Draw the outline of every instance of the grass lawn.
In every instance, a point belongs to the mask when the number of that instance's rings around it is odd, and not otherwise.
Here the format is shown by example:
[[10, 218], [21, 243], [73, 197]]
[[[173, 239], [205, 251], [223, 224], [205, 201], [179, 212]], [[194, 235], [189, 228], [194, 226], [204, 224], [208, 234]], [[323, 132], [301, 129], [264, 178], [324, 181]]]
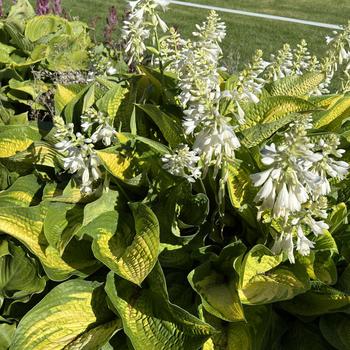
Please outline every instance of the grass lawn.
[[[312, 52], [321, 55], [325, 48], [325, 35], [330, 34], [332, 30], [296, 24], [224, 13], [220, 13], [221, 18], [227, 23], [227, 37], [223, 45], [225, 55], [231, 65], [241, 64], [247, 61], [257, 48], [263, 48], [267, 58], [286, 42], [295, 45], [302, 39], [306, 39]], [[194, 2], [230, 8], [316, 21], [334, 24], [345, 24], [350, 18], [350, 0], [344, 0], [292, 0], [195, 0], [191, 0]], [[101, 38], [106, 15], [110, 6], [115, 5], [119, 11], [119, 17], [121, 17], [127, 2], [123, 0], [63, 0], [63, 6], [71, 16], [78, 16], [89, 23], [94, 18], [98, 19], [97, 24], [96, 37]], [[209, 11], [171, 4], [167, 12], [163, 16], [169, 25], [176, 26], [184, 36], [190, 35], [193, 30], [195, 23], [202, 22]]]

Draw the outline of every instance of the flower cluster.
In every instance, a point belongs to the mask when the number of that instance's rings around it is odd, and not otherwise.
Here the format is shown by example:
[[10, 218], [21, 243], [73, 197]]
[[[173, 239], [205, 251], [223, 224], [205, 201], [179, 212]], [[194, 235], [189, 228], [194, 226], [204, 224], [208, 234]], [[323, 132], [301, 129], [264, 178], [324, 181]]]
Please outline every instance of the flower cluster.
[[91, 134], [91, 139], [94, 144], [100, 141], [106, 146], [110, 146], [114, 142], [117, 140], [116, 135], [116, 131], [111, 125], [111, 118], [107, 115], [101, 112], [97, 112], [94, 108], [89, 108], [84, 115], [81, 116], [82, 122], [81, 127], [84, 132], [91, 132], [93, 126], [97, 124], [95, 131]]
[[201, 171], [199, 166], [198, 168], [198, 162], [200, 158], [197, 150], [191, 151], [188, 145], [184, 144], [180, 144], [174, 151], [172, 154], [165, 154], [162, 159], [163, 163], [163, 168], [173, 175], [185, 178], [190, 182], [193, 182], [201, 176]]
[[277, 146], [273, 143], [265, 146], [261, 152], [261, 161], [268, 169], [251, 176], [255, 187], [261, 187], [254, 200], [259, 204], [258, 218], [261, 218], [261, 214], [268, 209], [271, 213], [272, 219], [280, 223], [281, 231], [275, 242], [273, 249], [274, 253], [286, 252], [290, 261], [294, 263], [294, 236], [297, 237], [296, 250], [303, 255], [308, 255], [314, 243], [305, 236], [310, 232], [317, 236], [329, 227], [323, 220], [328, 217], [325, 209], [327, 205], [326, 196], [330, 194], [331, 189], [329, 181], [332, 178], [342, 179], [347, 175], [349, 166], [346, 162], [338, 160], [344, 151], [338, 148], [340, 142], [336, 136], [332, 136], [325, 138], [317, 138], [314, 143], [307, 133], [308, 129], [312, 128], [310, 121], [296, 121], [284, 135], [282, 143]]
[[186, 48], [191, 48], [191, 41], [182, 39], [180, 35], [172, 26], [169, 30], [169, 35], [164, 38], [160, 43], [161, 58], [163, 65], [165, 71], [176, 73], [178, 72], [178, 63], [180, 62], [181, 56], [182, 51]]
[[[93, 188], [93, 183], [101, 177], [101, 173], [99, 169], [100, 162], [95, 150], [95, 144], [101, 141], [107, 147], [117, 140], [116, 136], [116, 132], [110, 124], [110, 118], [102, 113], [96, 111], [90, 108], [81, 118], [82, 121], [81, 128], [84, 134], [79, 132], [74, 132], [74, 124], [70, 123], [66, 125], [61, 117], [55, 117], [54, 120], [56, 131], [55, 137], [60, 141], [55, 146], [58, 150], [64, 154], [63, 163], [63, 168], [71, 174], [75, 174], [77, 178], [81, 180], [81, 191], [84, 193], [90, 193]], [[86, 134], [90, 135], [90, 137], [86, 136]]]
[[194, 148], [198, 150], [204, 164], [204, 176], [209, 166], [214, 165], [214, 176], [216, 176], [219, 170], [224, 166], [225, 162], [234, 157], [234, 152], [240, 145], [239, 141], [228, 118], [226, 118], [220, 114], [220, 102], [222, 95], [220, 88], [219, 61], [222, 54], [220, 44], [226, 34], [225, 24], [221, 21], [215, 11], [211, 11], [206, 21], [201, 25], [197, 25], [197, 31], [193, 33], [196, 39], [192, 43], [185, 46], [181, 51], [176, 66], [178, 70], [179, 87], [181, 91], [179, 98], [180, 103], [184, 109], [184, 117], [183, 126], [187, 135], [192, 134], [195, 136]]
[[144, 58], [144, 54], [146, 50], [146, 43], [147, 39], [151, 38], [153, 46], [155, 45], [158, 37], [157, 31], [158, 25], [164, 33], [168, 28], [166, 23], [161, 19], [156, 10], [160, 6], [164, 11], [169, 3], [167, 0], [137, 0], [135, 1], [130, 1], [129, 3], [131, 10], [127, 18], [124, 22], [122, 37], [126, 44], [125, 47], [125, 52], [128, 57], [128, 65], [135, 64], [139, 64]]
[[321, 83], [314, 93], [318, 95], [329, 93], [329, 87], [335, 74], [339, 67], [345, 63], [347, 64], [344, 72], [346, 76], [349, 75], [350, 67], [350, 22], [347, 26], [343, 27], [343, 30], [339, 32], [333, 31], [334, 37], [328, 36], [326, 37], [326, 41], [329, 48], [327, 51], [325, 58], [321, 61], [319, 70], [325, 73], [326, 77], [325, 81]]
[[228, 97], [234, 104], [235, 108], [234, 109], [237, 119], [240, 124], [245, 124], [244, 112], [241, 106], [241, 102], [249, 102], [258, 103], [261, 94], [264, 86], [266, 84], [266, 80], [262, 78], [262, 74], [269, 63], [263, 60], [263, 53], [261, 50], [257, 50], [250, 63], [248, 63], [244, 69], [239, 73], [237, 81], [234, 84], [229, 91], [225, 91], [223, 95], [224, 97]]

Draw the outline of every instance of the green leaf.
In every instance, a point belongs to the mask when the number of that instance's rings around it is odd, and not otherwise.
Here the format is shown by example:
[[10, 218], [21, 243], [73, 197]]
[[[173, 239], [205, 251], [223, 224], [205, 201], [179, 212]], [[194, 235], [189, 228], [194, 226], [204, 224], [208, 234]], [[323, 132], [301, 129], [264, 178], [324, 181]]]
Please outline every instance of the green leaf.
[[11, 23], [15, 24], [18, 28], [19, 30], [24, 31], [25, 24], [27, 20], [35, 16], [35, 12], [32, 6], [28, 0], [18, 0], [10, 9], [7, 19], [8, 22]]
[[8, 350], [10, 346], [16, 329], [16, 325], [15, 323], [11, 324], [5, 323], [0, 323], [0, 350]]
[[63, 280], [72, 275], [85, 276], [96, 269], [96, 262], [89, 257], [81, 256], [79, 252], [84, 252], [82, 243], [80, 243], [81, 247], [80, 251], [74, 253], [76, 255], [65, 255], [61, 258], [59, 251], [53, 247], [49, 245], [43, 233], [43, 225], [47, 210], [44, 203], [44, 205], [26, 208], [18, 207], [6, 207], [1, 209], [0, 214], [0, 231], [1, 231], [15, 238], [25, 245], [32, 253], [38, 257], [50, 279], [57, 280]]
[[106, 94], [100, 99], [98, 100], [96, 104], [99, 110], [106, 113], [111, 117], [113, 118], [115, 117], [122, 102], [128, 90], [120, 85], [114, 85], [112, 89], [108, 90]]
[[273, 96], [262, 99], [259, 103], [255, 104], [251, 104], [245, 111], [246, 123], [240, 127], [240, 131], [251, 127], [259, 123], [272, 123], [285, 116], [292, 113], [305, 113], [314, 111], [318, 108], [311, 103], [303, 99], [291, 96]]
[[296, 113], [291, 113], [284, 116], [273, 122], [258, 124], [248, 129], [242, 131], [244, 137], [241, 142], [245, 147], [250, 148], [258, 145], [270, 138], [273, 134], [277, 132], [277, 131], [296, 119], [300, 119], [301, 115]]
[[16, 48], [12, 46], [10, 46], [0, 42], [0, 63], [5, 63], [5, 64], [14, 62], [10, 56], [12, 52], [16, 50]]
[[304, 322], [294, 321], [289, 327], [287, 331], [283, 336], [279, 349], [288, 350], [308, 350], [312, 349], [323, 350], [333, 350], [323, 337], [318, 326], [311, 323]]
[[332, 236], [329, 232], [330, 231], [325, 230], [323, 234], [317, 237], [315, 241], [315, 248], [314, 246], [315, 251], [328, 251], [332, 253], [338, 253], [338, 250], [336, 242]]
[[348, 118], [350, 115], [350, 96], [344, 96], [333, 104], [325, 111], [320, 112], [314, 116], [315, 121], [313, 126], [316, 128], [325, 128], [331, 131], [340, 131], [341, 126], [344, 119]]
[[237, 282], [232, 273], [232, 276], [226, 276], [221, 272], [215, 270], [212, 266], [211, 262], [207, 262], [197, 267], [188, 275], [188, 279], [193, 289], [201, 296], [202, 304], [207, 311], [219, 318], [230, 322], [234, 322], [244, 320], [244, 314], [237, 290]]
[[55, 109], [58, 114], [62, 112], [66, 105], [68, 105], [77, 95], [82, 88], [80, 85], [70, 85], [66, 86], [59, 84], [56, 85], [56, 90], [54, 98], [55, 102]]
[[291, 299], [297, 295], [306, 292], [309, 288], [309, 279], [305, 269], [302, 265], [297, 264], [288, 266], [281, 266], [277, 267], [282, 261], [282, 255], [275, 255], [266, 247], [262, 245], [256, 245], [246, 256], [242, 264], [239, 294], [242, 303], [249, 304], [262, 304]]
[[141, 289], [132, 285], [128, 282], [124, 281], [117, 281], [114, 274], [110, 272], [107, 278], [106, 291], [112, 304], [116, 309], [122, 320], [124, 331], [129, 338], [135, 350], [197, 350], [214, 332], [213, 328], [182, 309], [170, 303], [167, 297], [165, 282], [160, 267], [156, 266], [147, 279], [147, 287]]
[[109, 148], [96, 152], [102, 163], [108, 172], [118, 179], [125, 181], [130, 179], [134, 177], [134, 173], [131, 164], [132, 159], [124, 155], [112, 148], [108, 149]]
[[330, 234], [332, 234], [338, 230], [342, 225], [346, 224], [346, 220], [348, 215], [346, 203], [340, 203], [338, 204], [332, 208], [332, 211], [329, 216], [327, 220], [330, 227], [329, 230]]
[[92, 85], [87, 85], [87, 86], [81, 89], [74, 97], [69, 100], [71, 101], [67, 103], [64, 110], [64, 114], [66, 123], [71, 123], [74, 121], [78, 121], [78, 117], [76, 116], [80, 116], [83, 110], [82, 105], [82, 101], [85, 95], [89, 90], [91, 86]]
[[29, 175], [18, 178], [12, 186], [8, 189], [4, 191], [0, 192], [0, 207], [19, 206], [23, 207], [27, 207], [31, 205], [35, 198], [38, 194], [42, 187], [35, 175]]
[[23, 92], [29, 95], [35, 100], [42, 94], [48, 91], [49, 87], [43, 82], [39, 80], [32, 81], [30, 80], [23, 81], [19, 81], [15, 79], [11, 79], [9, 82], [9, 87], [14, 90]]
[[184, 141], [183, 134], [183, 128], [180, 120], [169, 115], [160, 110], [158, 106], [148, 104], [142, 105], [141, 104], [136, 106], [143, 110], [152, 120], [157, 126], [160, 130], [165, 139], [171, 147], [175, 147]]
[[320, 323], [320, 327], [323, 337], [335, 348], [339, 350], [348, 350], [350, 347], [350, 317], [347, 315], [338, 313], [340, 314], [335, 314], [325, 315], [321, 317]]
[[30, 41], [34, 42], [48, 35], [57, 33], [59, 29], [61, 30], [68, 31], [70, 27], [69, 26], [69, 22], [63, 18], [58, 16], [50, 15], [46, 15], [44, 16], [36, 16], [30, 20], [28, 22], [25, 29], [25, 35]]
[[329, 313], [340, 312], [345, 312], [350, 313], [350, 294], [336, 289], [319, 282], [314, 282], [310, 291], [309, 291], [304, 294], [297, 296], [292, 300], [285, 302], [281, 304], [284, 309], [293, 314], [304, 316], [316, 316]]
[[231, 203], [233, 207], [239, 209], [243, 204], [253, 200], [251, 192], [249, 191], [251, 187], [251, 181], [248, 170], [241, 166], [237, 167], [233, 165], [229, 165], [227, 169], [228, 171], [227, 187]]
[[266, 87], [267, 91], [273, 96], [279, 95], [292, 96], [297, 96], [301, 97], [309, 93], [319, 86], [319, 85], [325, 78], [325, 74], [318, 72], [309, 72], [299, 76], [295, 75], [286, 77], [282, 79], [279, 79]]
[[[75, 279], [61, 283], [52, 290], [34, 307], [21, 319], [15, 334], [10, 350], [53, 350], [74, 349], [70, 345], [76, 341], [78, 336], [82, 341], [84, 338], [83, 333], [89, 332], [91, 336], [84, 339], [87, 344], [92, 340], [96, 342], [93, 338], [102, 334], [96, 329], [93, 334], [91, 330], [104, 324], [111, 321], [113, 317], [107, 307], [105, 299], [105, 294], [100, 283]], [[102, 345], [109, 340], [108, 339], [99, 339]], [[108, 335], [112, 332], [108, 331], [106, 335]], [[118, 323], [113, 325], [118, 327]]]
[[2, 127], [0, 130], [0, 158], [5, 158], [10, 157], [14, 155], [18, 152], [26, 150], [34, 141], [38, 141], [41, 139], [41, 135], [39, 131], [36, 127], [32, 126], [10, 126], [6, 127]]
[[94, 239], [92, 247], [96, 257], [113, 271], [123, 278], [136, 284], [140, 285], [153, 268], [157, 260], [159, 249], [159, 225], [156, 217], [152, 211], [145, 205], [141, 203], [134, 203], [130, 205], [135, 222], [135, 234], [128, 238], [127, 233], [119, 230], [115, 233], [103, 227], [99, 228], [98, 232], [94, 235]]
[[64, 350], [90, 350], [103, 349], [103, 346], [106, 345], [107, 341], [112, 337], [114, 333], [122, 329], [122, 323], [120, 319], [114, 320], [98, 326], [92, 329], [87, 331], [80, 336], [71, 343], [64, 348]]
[[[46, 282], [44, 277], [40, 277], [38, 274], [39, 268], [37, 262], [32, 258], [28, 256], [22, 248], [9, 241], [3, 240], [0, 243], [0, 295], [4, 298], [8, 298], [13, 300], [28, 301], [31, 295], [36, 293], [40, 293], [44, 290]], [[7, 248], [7, 252], [4, 252], [5, 248]]]
[[44, 233], [49, 245], [57, 249], [60, 253], [62, 255], [66, 247], [72, 238], [75, 234], [80, 228], [82, 224], [83, 218], [83, 211], [81, 206], [73, 204], [69, 204], [56, 202], [46, 203], [47, 208], [47, 212], [44, 221]]

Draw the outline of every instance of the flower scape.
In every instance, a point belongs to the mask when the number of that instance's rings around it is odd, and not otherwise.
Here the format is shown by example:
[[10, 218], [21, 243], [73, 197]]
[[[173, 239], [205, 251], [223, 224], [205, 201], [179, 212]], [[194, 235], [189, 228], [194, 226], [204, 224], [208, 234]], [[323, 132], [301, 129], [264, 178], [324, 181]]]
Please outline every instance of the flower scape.
[[[104, 33], [106, 44], [97, 44], [90, 37], [88, 25], [78, 20], [66, 20], [60, 1], [38, 1], [36, 12], [27, 0], [17, 0], [6, 16], [1, 4], [0, 23], [0, 349], [21, 350], [125, 349], [146, 350], [227, 350], [350, 349], [350, 230], [348, 222], [350, 141], [350, 24], [326, 37], [327, 49], [322, 58], [312, 55], [304, 39], [294, 48], [287, 44], [268, 58], [259, 49], [239, 72], [224, 65], [221, 46], [226, 36], [226, 26], [214, 10], [195, 27], [189, 39], [167, 25], [161, 16], [170, 4], [165, 0], [131, 0], [125, 19], [120, 21], [115, 7], [111, 7]], [[112, 39], [118, 26], [118, 38]]]

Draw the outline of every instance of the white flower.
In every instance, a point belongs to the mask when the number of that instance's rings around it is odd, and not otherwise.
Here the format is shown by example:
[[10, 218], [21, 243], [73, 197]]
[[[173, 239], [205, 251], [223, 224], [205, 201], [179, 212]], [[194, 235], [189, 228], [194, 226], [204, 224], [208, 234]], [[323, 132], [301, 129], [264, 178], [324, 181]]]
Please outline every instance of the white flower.
[[313, 248], [314, 248], [314, 242], [310, 241], [304, 234], [301, 227], [299, 226], [297, 229], [297, 239], [296, 248], [299, 253], [304, 256], [306, 256], [310, 254], [310, 249]]
[[92, 142], [95, 143], [101, 140], [102, 140], [102, 143], [106, 146], [110, 146], [112, 142], [116, 140], [116, 133], [115, 129], [106, 122], [105, 124], [99, 125], [95, 132], [94, 133], [91, 137]]
[[63, 166], [68, 172], [72, 174], [82, 169], [84, 169], [85, 165], [84, 159], [80, 153], [79, 154], [79, 149], [76, 149], [72, 155], [68, 157], [64, 158], [64, 162]]
[[149, 0], [147, 1], [132, 1], [129, 3], [131, 10], [131, 12], [128, 17], [124, 22], [122, 34], [122, 38], [126, 43], [124, 51], [126, 53], [129, 65], [141, 63], [144, 58], [144, 54], [146, 50], [146, 41], [150, 36], [154, 45], [157, 36], [156, 32], [158, 25], [165, 32], [168, 28], [166, 24], [156, 12], [156, 8], [160, 6], [164, 11], [169, 2], [166, 0]]
[[166, 10], [169, 5], [172, 2], [169, 0], [154, 0], [154, 3], [158, 5], [159, 6], [161, 6], [163, 10]]
[[115, 75], [117, 73], [117, 69], [115, 67], [111, 66], [109, 66], [106, 71], [107, 74], [110, 75]]
[[275, 241], [275, 242], [271, 250], [275, 254], [285, 253], [289, 259], [290, 263], [295, 263], [294, 252], [294, 246], [292, 234], [290, 233], [284, 234], [286, 233], [282, 233]]
[[189, 182], [193, 182], [201, 176], [201, 170], [198, 164], [200, 158], [198, 155], [198, 151], [196, 150], [191, 151], [188, 145], [181, 144], [174, 151], [172, 154], [166, 154], [162, 157], [163, 167], [165, 169], [170, 173], [174, 175], [186, 178]]
[[312, 215], [308, 215], [303, 219], [303, 223], [304, 223], [309, 226], [313, 233], [317, 236], [324, 234], [324, 230], [328, 230], [329, 228], [328, 224], [326, 224], [323, 220], [317, 221], [310, 216]]
[[206, 168], [212, 165], [215, 167], [214, 178], [221, 167], [223, 163], [223, 160], [232, 160], [235, 154], [235, 150], [240, 147], [240, 143], [232, 127], [222, 118], [219, 124], [212, 127], [204, 128], [196, 137], [193, 148], [198, 149], [206, 167]]

